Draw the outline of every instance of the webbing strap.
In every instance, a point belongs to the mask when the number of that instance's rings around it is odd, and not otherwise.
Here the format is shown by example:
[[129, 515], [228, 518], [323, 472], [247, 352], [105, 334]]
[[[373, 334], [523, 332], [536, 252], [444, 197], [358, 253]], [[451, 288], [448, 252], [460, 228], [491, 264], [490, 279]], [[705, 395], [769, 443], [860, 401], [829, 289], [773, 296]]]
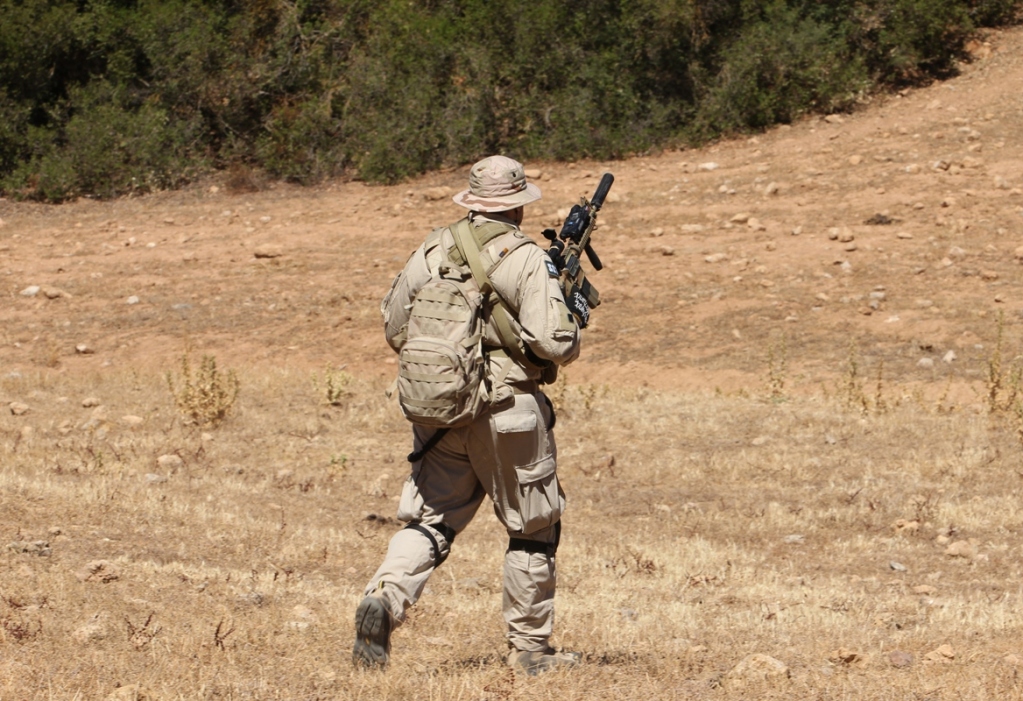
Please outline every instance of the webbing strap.
[[[450, 227], [456, 246], [469, 265], [470, 270], [482, 293], [486, 296], [493, 292], [495, 299], [491, 315], [495, 323], [502, 345], [513, 359], [524, 367], [534, 366], [525, 355], [512, 329], [507, 308], [500, 294], [496, 292], [482, 264], [479, 246], [470, 229], [468, 219], [462, 219]], [[501, 383], [510, 370], [510, 364], [498, 379]]]
[[407, 462], [412, 463], [419, 462], [443, 437], [449, 429], [443, 428], [437, 430], [426, 442], [420, 449], [411, 453], [407, 457]]
[[543, 554], [550, 558], [554, 557], [560, 543], [561, 533], [561, 520], [555, 524], [555, 539], [553, 543], [547, 543], [540, 541], [530, 540], [522, 538], [510, 537], [507, 551], [521, 551], [534, 554]]
[[434, 529], [446, 539], [449, 545], [449, 549], [455, 538], [455, 530], [443, 523], [433, 524], [429, 527], [425, 526], [419, 522], [411, 522], [404, 528], [416, 531], [424, 535], [430, 542], [433, 549], [434, 566], [438, 567], [446, 560], [447, 556], [441, 554], [441, 550], [437, 541], [433, 533], [430, 529]]

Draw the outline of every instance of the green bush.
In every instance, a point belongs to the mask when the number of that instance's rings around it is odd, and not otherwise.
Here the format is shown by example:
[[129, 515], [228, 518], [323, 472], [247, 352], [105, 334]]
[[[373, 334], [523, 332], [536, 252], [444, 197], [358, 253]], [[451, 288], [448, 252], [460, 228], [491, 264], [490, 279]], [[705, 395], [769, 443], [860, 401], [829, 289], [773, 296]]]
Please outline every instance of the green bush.
[[208, 170], [240, 165], [303, 184], [342, 174], [389, 183], [438, 166], [463, 164], [498, 151], [526, 160], [616, 156], [789, 122], [805, 112], [849, 109], [863, 92], [924, 82], [953, 73], [975, 28], [1016, 21], [1021, 0], [605, 0], [428, 0], [379, 0], [375, 3], [327, 0], [0, 0], [0, 189], [4, 194], [54, 201], [81, 195], [109, 196], [180, 185]]

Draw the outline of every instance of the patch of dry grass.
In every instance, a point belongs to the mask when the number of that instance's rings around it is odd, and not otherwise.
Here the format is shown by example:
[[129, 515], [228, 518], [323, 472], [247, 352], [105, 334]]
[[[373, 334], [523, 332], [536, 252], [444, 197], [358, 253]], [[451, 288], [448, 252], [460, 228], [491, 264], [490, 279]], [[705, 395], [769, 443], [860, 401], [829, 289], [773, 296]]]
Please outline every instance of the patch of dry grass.
[[[806, 397], [778, 402], [748, 397], [698, 396], [565, 383], [555, 387], [561, 471], [570, 502], [560, 560], [556, 643], [586, 652], [586, 665], [570, 673], [520, 680], [504, 669], [499, 573], [506, 538], [488, 508], [481, 511], [394, 640], [393, 666], [383, 675], [352, 670], [349, 661], [354, 606], [397, 526], [392, 515], [406, 468], [409, 429], [376, 382], [346, 378], [346, 402], [332, 406], [307, 373], [249, 368], [238, 371], [243, 392], [232, 414], [215, 430], [183, 424], [161, 376], [127, 372], [75, 378], [48, 371], [3, 379], [3, 398], [28, 404], [28, 414], [0, 416], [0, 525], [4, 536], [0, 573], [0, 698], [106, 698], [120, 686], [137, 684], [146, 698], [359, 699], [1021, 698], [1017, 662], [1023, 637], [1019, 445], [1011, 431], [998, 428], [983, 411], [936, 412], [909, 401], [878, 415], [846, 407], [837, 399]], [[781, 678], [742, 680], [729, 671], [753, 652], [772, 656], [788, 667]], [[115, 580], [86, 579], [88, 563], [105, 560]], [[894, 667], [887, 655], [896, 649], [914, 655], [909, 667]], [[954, 655], [930, 655], [945, 644]]]

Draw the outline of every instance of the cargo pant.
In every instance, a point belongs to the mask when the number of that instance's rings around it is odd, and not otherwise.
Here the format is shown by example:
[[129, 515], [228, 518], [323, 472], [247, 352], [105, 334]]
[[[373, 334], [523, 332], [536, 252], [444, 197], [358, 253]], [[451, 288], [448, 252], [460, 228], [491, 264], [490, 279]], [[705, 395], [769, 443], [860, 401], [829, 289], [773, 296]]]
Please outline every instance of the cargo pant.
[[[540, 391], [515, 395], [509, 406], [485, 412], [466, 427], [452, 429], [416, 464], [402, 491], [397, 518], [410, 524], [392, 537], [384, 561], [366, 587], [366, 595], [376, 592], [384, 599], [397, 625], [404, 621], [407, 609], [418, 600], [431, 574], [448, 555], [453, 538], [469, 524], [486, 495], [492, 499], [497, 517], [509, 533], [510, 543], [504, 559], [502, 608], [511, 647], [525, 651], [545, 651], [553, 628], [556, 575], [554, 554], [560, 534], [559, 520], [566, 504], [556, 473], [556, 448], [552, 431], [553, 413], [545, 396]], [[432, 436], [434, 430], [414, 427], [416, 450]]]

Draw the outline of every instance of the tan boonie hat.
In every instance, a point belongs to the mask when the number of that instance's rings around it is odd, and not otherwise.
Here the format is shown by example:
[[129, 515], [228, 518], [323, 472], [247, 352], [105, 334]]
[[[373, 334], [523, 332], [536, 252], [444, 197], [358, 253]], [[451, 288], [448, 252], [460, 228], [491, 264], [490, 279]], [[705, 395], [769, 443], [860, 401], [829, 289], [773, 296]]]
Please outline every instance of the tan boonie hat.
[[491, 156], [476, 163], [470, 171], [469, 188], [459, 193], [452, 198], [455, 203], [471, 210], [485, 212], [498, 212], [510, 210], [541, 199], [541, 192], [537, 186], [526, 182], [523, 165], [513, 159], [503, 156]]

